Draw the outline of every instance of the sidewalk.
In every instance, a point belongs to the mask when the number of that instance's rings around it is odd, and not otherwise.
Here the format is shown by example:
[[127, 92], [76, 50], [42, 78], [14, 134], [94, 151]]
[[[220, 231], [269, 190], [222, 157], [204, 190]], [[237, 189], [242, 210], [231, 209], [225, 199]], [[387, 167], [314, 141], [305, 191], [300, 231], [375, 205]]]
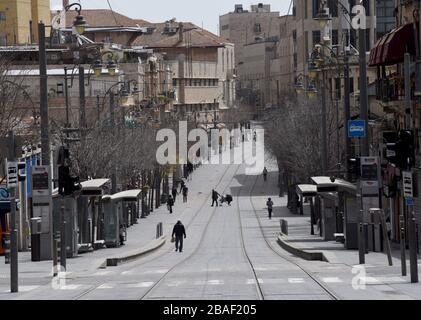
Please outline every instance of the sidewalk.
[[[225, 173], [226, 166], [221, 166], [217, 167], [213, 170], [209, 170], [206, 166], [201, 166], [193, 172], [192, 180], [186, 182], [189, 188], [189, 195], [187, 203], [183, 203], [182, 197], [178, 197], [173, 208], [173, 214], [169, 214], [166, 205], [162, 205], [159, 209], [155, 209], [150, 215], [143, 219], [139, 219], [137, 224], [127, 229], [127, 241], [125, 245], [118, 248], [110, 248], [102, 249], [92, 252], [78, 255], [75, 259], [67, 259], [67, 268], [66, 277], [70, 278], [81, 274], [85, 275], [99, 271], [98, 269], [103, 265], [107, 258], [120, 257], [138, 252], [151, 246], [152, 243], [156, 243], [156, 227], [158, 223], [163, 222], [163, 236], [169, 239], [173, 226], [177, 220], [182, 220], [184, 224], [188, 223], [197, 209], [203, 202], [208, 200], [212, 187], [217, 185], [220, 177]], [[52, 279], [52, 261], [31, 262], [31, 252], [20, 252], [18, 256], [19, 260], [19, 293], [29, 292], [42, 286], [49, 285]], [[4, 257], [0, 257], [0, 301], [3, 298], [10, 298], [10, 265], [4, 264]], [[164, 247], [172, 246], [171, 242], [167, 241]]]
[[[66, 278], [90, 277], [108, 273], [114, 267], [108, 267], [104, 270], [100, 269], [108, 258], [122, 257], [135, 254], [148, 249], [152, 246], [156, 247], [152, 254], [172, 248], [173, 244], [169, 240], [174, 224], [180, 219], [187, 227], [201, 206], [210, 203], [210, 195], [212, 188], [223, 188], [222, 176], [234, 174], [235, 166], [223, 165], [202, 165], [193, 172], [192, 179], [186, 182], [189, 189], [188, 202], [183, 204], [182, 195], [178, 195], [173, 209], [173, 215], [169, 213], [165, 204], [152, 212], [145, 219], [139, 219], [138, 223], [127, 229], [127, 240], [124, 246], [117, 248], [107, 248], [79, 255], [75, 258], [67, 260], [67, 267]], [[10, 265], [4, 264], [4, 257], [0, 257], [0, 300], [19, 298], [24, 293], [34, 292], [45, 286], [51, 286], [53, 267], [53, 261], [31, 262], [31, 252], [19, 252], [18, 256], [19, 262], [19, 293], [10, 295]], [[161, 242], [165, 241], [162, 246], [157, 246], [156, 233], [156, 227], [159, 222], [163, 222], [163, 238]], [[131, 260], [126, 263], [130, 263], [136, 260]]]

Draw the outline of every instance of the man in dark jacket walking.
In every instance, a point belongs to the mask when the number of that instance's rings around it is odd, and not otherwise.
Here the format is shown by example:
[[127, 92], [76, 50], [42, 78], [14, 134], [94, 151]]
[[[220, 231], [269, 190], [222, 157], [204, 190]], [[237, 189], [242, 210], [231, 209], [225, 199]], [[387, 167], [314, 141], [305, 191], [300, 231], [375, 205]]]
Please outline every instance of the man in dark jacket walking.
[[216, 191], [213, 188], [212, 193], [212, 206], [211, 204], [212, 208], [215, 202], [217, 207], [218, 205], [218, 200], [220, 196], [220, 194]]
[[186, 234], [184, 225], [182, 224], [180, 220], [178, 220], [178, 221], [174, 226], [172, 234], [172, 237], [176, 236], [175, 237], [175, 249], [176, 253], [177, 251], [182, 252], [183, 246], [183, 235], [185, 239], [186, 238]]
[[174, 185], [172, 189], [172, 196], [174, 200], [175, 203], [175, 201], [178, 193], [177, 188], [177, 187]]
[[173, 212], [172, 208], [174, 205], [174, 200], [171, 195], [168, 198], [167, 203], [167, 207], [171, 215]]
[[182, 190], [183, 198], [183, 202], [186, 203], [187, 201], [188, 191], [188, 187], [185, 185]]

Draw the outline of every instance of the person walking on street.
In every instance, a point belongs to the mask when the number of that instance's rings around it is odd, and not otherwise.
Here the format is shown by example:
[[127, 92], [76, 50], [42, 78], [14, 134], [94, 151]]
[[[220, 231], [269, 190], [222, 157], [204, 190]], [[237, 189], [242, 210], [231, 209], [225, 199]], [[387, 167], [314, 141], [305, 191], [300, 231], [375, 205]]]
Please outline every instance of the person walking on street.
[[271, 198], [269, 198], [266, 204], [268, 209], [269, 220], [270, 218], [271, 220], [273, 208], [273, 202]]
[[187, 186], [184, 186], [182, 191], [183, 197], [183, 202], [185, 203], [187, 202], [188, 188]]
[[266, 167], [264, 167], [263, 174], [264, 181], [267, 181], [267, 177], [268, 171]]
[[183, 188], [185, 185], [185, 181], [183, 180], [181, 180], [180, 185], [180, 189], [179, 193], [181, 193], [183, 189]]
[[173, 213], [172, 208], [174, 204], [174, 200], [170, 194], [167, 201], [167, 206], [170, 213], [171, 214]]
[[172, 237], [175, 237], [175, 251], [178, 252], [176, 251], [182, 252], [183, 248], [183, 235], [185, 240], [186, 236], [186, 234], [184, 225], [182, 224], [180, 220], [178, 220], [178, 222], [174, 225], [172, 235]]
[[217, 191], [213, 189], [212, 192], [212, 205], [211, 205], [213, 208], [215, 202], [216, 206], [218, 206], [218, 200], [220, 196], [220, 195]]
[[178, 194], [177, 187], [174, 185], [172, 189], [172, 195], [174, 202], [175, 203], [177, 195]]

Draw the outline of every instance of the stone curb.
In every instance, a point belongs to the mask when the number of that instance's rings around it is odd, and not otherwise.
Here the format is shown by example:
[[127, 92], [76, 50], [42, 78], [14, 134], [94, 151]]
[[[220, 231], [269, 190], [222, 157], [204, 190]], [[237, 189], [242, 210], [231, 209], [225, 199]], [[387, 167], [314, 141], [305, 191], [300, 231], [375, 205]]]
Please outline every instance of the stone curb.
[[105, 262], [102, 264], [100, 268], [104, 268], [109, 267], [121, 265], [121, 264], [129, 262], [149, 253], [159, 248], [164, 245], [166, 241], [166, 238], [167, 237], [163, 236], [153, 241], [147, 246], [140, 250], [140, 251], [129, 254], [129, 255], [117, 257], [107, 258]]
[[322, 261], [329, 262], [322, 252], [312, 252], [306, 251], [297, 247], [296, 247], [290, 243], [289, 243], [287, 239], [288, 237], [282, 233], [280, 233], [277, 240], [278, 244], [285, 250], [292, 254], [305, 260], [312, 261]]

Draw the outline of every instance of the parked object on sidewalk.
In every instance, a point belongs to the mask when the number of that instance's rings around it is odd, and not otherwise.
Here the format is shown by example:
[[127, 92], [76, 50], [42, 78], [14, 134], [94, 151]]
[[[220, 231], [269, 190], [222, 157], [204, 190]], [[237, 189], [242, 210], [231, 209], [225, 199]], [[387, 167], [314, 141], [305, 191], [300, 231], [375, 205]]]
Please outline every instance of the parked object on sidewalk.
[[268, 200], [266, 204], [268, 209], [268, 214], [270, 220], [272, 217], [273, 206], [274, 204], [271, 198], [268, 198]]
[[175, 249], [176, 253], [177, 251], [182, 252], [183, 248], [183, 237], [186, 238], [186, 234], [184, 225], [182, 224], [180, 220], [179, 219], [175, 225], [174, 224], [172, 235], [173, 239], [175, 236]]

